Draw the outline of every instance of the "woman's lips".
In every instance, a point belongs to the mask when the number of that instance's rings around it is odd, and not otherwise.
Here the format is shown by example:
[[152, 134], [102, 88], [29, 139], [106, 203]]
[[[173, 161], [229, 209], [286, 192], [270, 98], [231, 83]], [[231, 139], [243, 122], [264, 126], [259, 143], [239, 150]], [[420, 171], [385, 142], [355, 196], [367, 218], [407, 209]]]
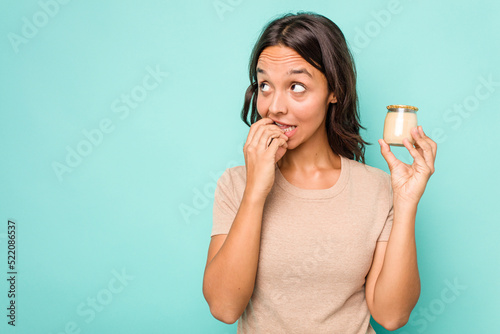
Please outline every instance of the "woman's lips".
[[280, 129], [284, 131], [284, 134], [290, 137], [295, 133], [297, 126], [290, 125], [281, 123], [275, 121], [275, 123]]
[[275, 124], [282, 129], [286, 129], [290, 127], [295, 127], [295, 126], [288, 124], [275, 121], [274, 122]]
[[298, 127], [294, 126], [289, 128], [285, 130], [284, 134], [288, 137], [290, 138], [295, 132], [296, 132], [297, 128]]
[[279, 122], [273, 120], [276, 125], [283, 131], [288, 138], [290, 138], [295, 132], [297, 128], [297, 126], [296, 125], [292, 125]]

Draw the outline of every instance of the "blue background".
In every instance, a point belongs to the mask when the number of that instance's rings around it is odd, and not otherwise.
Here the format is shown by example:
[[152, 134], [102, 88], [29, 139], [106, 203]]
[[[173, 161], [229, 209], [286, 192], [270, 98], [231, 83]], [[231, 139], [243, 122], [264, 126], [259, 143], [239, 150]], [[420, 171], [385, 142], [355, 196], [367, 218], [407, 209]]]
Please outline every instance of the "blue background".
[[[279, 14], [299, 10], [315, 11], [328, 17], [340, 26], [353, 50], [358, 71], [361, 120], [367, 130], [361, 135], [373, 145], [366, 149], [367, 164], [388, 171], [376, 140], [381, 137], [386, 108], [390, 104], [417, 105], [419, 122], [438, 145], [436, 170], [420, 203], [417, 218], [416, 235], [422, 291], [409, 323], [396, 333], [489, 333], [498, 331], [500, 229], [498, 208], [498, 126], [500, 119], [500, 19], [500, 1], [355, 1], [277, 1], [249, 0], [161, 1], [9, 1], [0, 2], [0, 150], [2, 157], [0, 168], [0, 285], [1, 333], [236, 333], [236, 325], [226, 325], [212, 318], [202, 294], [202, 279], [210, 237], [213, 194], [216, 179], [228, 167], [243, 164], [242, 147], [249, 129], [238, 119], [248, 81], [247, 65], [251, 49], [264, 25]], [[17, 327], [7, 326], [7, 219], [17, 221]], [[393, 148], [400, 160], [411, 162], [404, 148]], [[388, 332], [374, 324], [378, 334]], [[448, 285], [460, 285], [454, 292]]]

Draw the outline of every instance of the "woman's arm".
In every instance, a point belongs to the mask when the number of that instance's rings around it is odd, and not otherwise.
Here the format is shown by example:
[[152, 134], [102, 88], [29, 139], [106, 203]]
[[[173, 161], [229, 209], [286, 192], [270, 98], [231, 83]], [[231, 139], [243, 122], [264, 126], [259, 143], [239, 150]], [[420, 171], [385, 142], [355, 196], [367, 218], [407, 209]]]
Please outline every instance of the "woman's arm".
[[410, 207], [394, 206], [394, 218], [390, 237], [388, 242], [377, 242], [373, 263], [366, 281], [366, 293], [367, 303], [371, 314], [378, 323], [388, 330], [395, 330], [403, 326], [407, 323], [411, 312], [419, 299], [420, 291], [420, 279], [418, 270], [415, 237], [415, 219], [417, 206]]
[[408, 165], [398, 160], [390, 150], [389, 146], [383, 140], [379, 140], [381, 147], [381, 152], [388, 164], [391, 174], [391, 183], [393, 190], [393, 204], [394, 212], [392, 229], [388, 242], [378, 242], [376, 248], [372, 266], [368, 275], [365, 288], [368, 307], [374, 319], [387, 329], [394, 330], [403, 326], [407, 323], [411, 313], [418, 300], [420, 293], [420, 279], [418, 271], [415, 237], [415, 221], [418, 204], [430, 177], [435, 172], [434, 165], [437, 149], [437, 144], [425, 134], [420, 126], [411, 130], [412, 135], [415, 140], [415, 148], [406, 138], [403, 143], [414, 159], [413, 165]]
[[280, 159], [286, 150], [288, 137], [283, 132], [270, 118], [264, 118], [251, 125], [244, 149], [246, 172], [246, 187], [238, 210], [227, 236], [214, 236], [211, 241], [203, 283], [203, 293], [214, 317], [226, 323], [234, 323], [241, 315], [245, 309], [253, 293], [259, 257], [262, 218], [265, 201], [274, 183], [276, 161]]
[[218, 235], [213, 237], [209, 249], [208, 259], [203, 282], [203, 293], [209, 305], [212, 315], [220, 321], [230, 324], [235, 322], [243, 312], [247, 305], [253, 292], [259, 256], [262, 214], [264, 203], [261, 199], [255, 199], [249, 194], [244, 194], [240, 207], [228, 235]]

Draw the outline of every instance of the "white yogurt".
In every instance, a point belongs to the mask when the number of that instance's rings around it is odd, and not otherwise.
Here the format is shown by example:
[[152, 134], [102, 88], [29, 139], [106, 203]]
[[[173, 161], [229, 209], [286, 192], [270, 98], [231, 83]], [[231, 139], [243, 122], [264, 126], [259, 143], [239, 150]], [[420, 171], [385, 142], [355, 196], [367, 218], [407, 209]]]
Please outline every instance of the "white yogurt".
[[403, 139], [407, 137], [411, 144], [414, 144], [415, 142], [410, 132], [412, 128], [417, 127], [418, 123], [416, 113], [419, 108], [403, 105], [392, 105], [387, 107], [388, 111], [385, 120], [383, 138], [389, 145], [399, 146], [403, 146]]

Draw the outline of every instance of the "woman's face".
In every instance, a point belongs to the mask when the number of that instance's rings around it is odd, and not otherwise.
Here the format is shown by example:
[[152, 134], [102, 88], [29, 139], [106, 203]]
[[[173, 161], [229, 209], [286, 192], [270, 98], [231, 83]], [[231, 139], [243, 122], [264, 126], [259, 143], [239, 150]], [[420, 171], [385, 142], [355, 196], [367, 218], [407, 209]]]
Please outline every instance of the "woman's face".
[[288, 143], [288, 149], [294, 149], [311, 138], [326, 135], [325, 121], [329, 103], [335, 103], [336, 99], [333, 93], [329, 92], [326, 77], [318, 70], [311, 65], [294, 50], [283, 46], [271, 46], [263, 50], [258, 60], [257, 67], [258, 92], [257, 99], [257, 110], [261, 117], [269, 117], [282, 129], [289, 138]]

